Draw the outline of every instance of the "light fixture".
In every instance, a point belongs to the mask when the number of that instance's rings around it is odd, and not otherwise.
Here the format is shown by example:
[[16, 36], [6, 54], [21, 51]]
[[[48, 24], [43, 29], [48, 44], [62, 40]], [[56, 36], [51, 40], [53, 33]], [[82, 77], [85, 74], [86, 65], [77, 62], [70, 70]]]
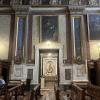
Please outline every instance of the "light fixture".
[[49, 57], [53, 54], [50, 53], [48, 53], [48, 57]]
[[51, 41], [47, 41], [46, 44], [49, 45], [51, 44]]

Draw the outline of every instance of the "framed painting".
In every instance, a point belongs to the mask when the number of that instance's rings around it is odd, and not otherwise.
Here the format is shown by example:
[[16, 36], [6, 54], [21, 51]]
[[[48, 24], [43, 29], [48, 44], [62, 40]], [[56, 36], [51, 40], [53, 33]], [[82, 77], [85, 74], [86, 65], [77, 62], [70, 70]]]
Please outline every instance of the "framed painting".
[[91, 40], [100, 40], [100, 14], [89, 14], [88, 17], [88, 31], [90, 39]]
[[51, 40], [56, 41], [58, 41], [58, 16], [41, 16], [41, 41]]
[[57, 74], [57, 58], [43, 58], [43, 75], [46, 76], [56, 76]]

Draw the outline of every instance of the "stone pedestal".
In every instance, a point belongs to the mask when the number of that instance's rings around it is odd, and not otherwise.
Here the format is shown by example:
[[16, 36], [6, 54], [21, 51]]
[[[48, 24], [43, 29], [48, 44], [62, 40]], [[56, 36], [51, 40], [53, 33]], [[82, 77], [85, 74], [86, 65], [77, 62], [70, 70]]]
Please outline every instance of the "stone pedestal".
[[41, 88], [44, 88], [45, 84], [45, 82], [44, 84], [45, 80], [42, 76], [41, 81]]

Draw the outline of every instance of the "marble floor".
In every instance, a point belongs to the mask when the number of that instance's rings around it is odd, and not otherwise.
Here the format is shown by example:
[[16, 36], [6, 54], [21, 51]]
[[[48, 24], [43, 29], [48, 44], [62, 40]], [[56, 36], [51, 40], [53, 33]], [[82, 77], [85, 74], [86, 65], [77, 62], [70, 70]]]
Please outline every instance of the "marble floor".
[[54, 90], [42, 90], [41, 93], [43, 96], [39, 99], [42, 100], [56, 100], [55, 97], [55, 95]]

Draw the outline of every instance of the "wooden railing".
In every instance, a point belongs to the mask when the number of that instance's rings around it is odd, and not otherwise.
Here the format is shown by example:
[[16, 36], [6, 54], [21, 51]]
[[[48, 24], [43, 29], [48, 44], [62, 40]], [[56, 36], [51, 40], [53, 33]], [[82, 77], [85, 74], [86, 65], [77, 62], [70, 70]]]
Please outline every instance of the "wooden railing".
[[60, 95], [59, 97], [60, 93], [60, 90], [58, 86], [58, 85], [55, 84], [54, 87], [55, 96], [56, 100], [60, 100]]
[[71, 99], [74, 100], [100, 100], [100, 87], [90, 84], [87, 85], [87, 88], [83, 89], [79, 86], [75, 84], [72, 85]]
[[24, 97], [24, 85], [22, 84], [14, 86], [9, 85], [11, 86], [7, 85], [4, 86], [4, 87], [0, 89], [0, 100], [11, 100], [13, 96], [15, 99], [16, 100], [18, 100], [18, 96], [23, 95]]
[[72, 84], [71, 99], [74, 100], [85, 100], [85, 94], [84, 89], [80, 88], [78, 85], [74, 84]]
[[40, 84], [39, 84], [37, 85], [32, 89], [31, 93], [30, 100], [38, 100], [38, 96], [42, 95], [40, 93]]
[[92, 100], [100, 100], [100, 87], [90, 84], [89, 84], [85, 92], [85, 95]]
[[0, 86], [0, 100], [3, 98], [5, 99], [5, 95], [7, 88], [7, 84], [3, 84], [5, 85]]

